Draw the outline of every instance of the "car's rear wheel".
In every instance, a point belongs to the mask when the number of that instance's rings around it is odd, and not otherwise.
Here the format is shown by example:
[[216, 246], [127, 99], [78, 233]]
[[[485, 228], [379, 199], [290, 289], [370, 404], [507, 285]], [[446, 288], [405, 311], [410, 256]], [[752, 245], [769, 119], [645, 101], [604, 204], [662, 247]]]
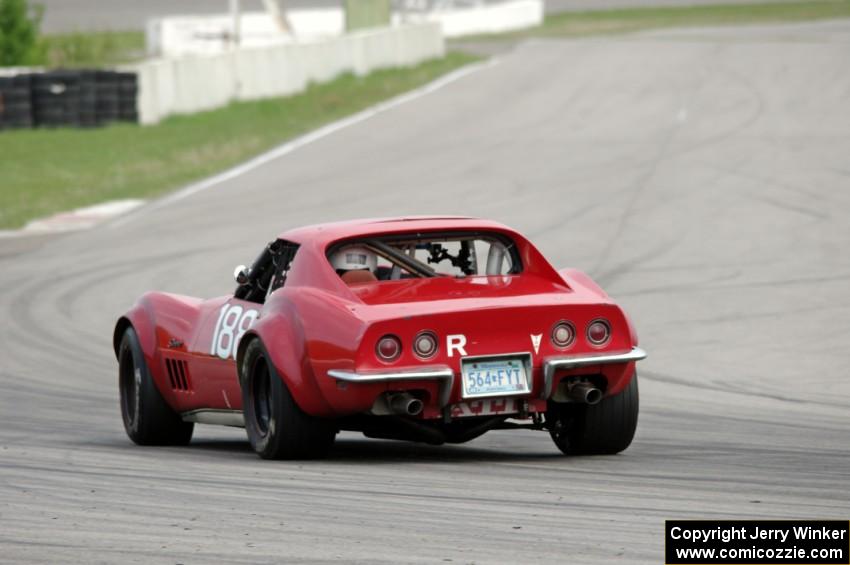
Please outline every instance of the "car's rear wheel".
[[639, 409], [638, 379], [636, 372], [627, 387], [617, 395], [605, 398], [596, 405], [573, 403], [558, 403], [550, 402], [546, 415], [546, 420], [554, 443], [565, 454], [613, 454], [625, 450], [631, 443], [636, 429]]
[[185, 445], [190, 442], [194, 427], [194, 423], [182, 421], [181, 417], [169, 407], [156, 387], [149, 370], [136, 332], [132, 327], [128, 327], [123, 334], [118, 353], [120, 406], [125, 429], [127, 434], [134, 443], [141, 445]]
[[325, 456], [336, 436], [336, 428], [332, 421], [316, 418], [303, 412], [295, 402], [285, 383], [280, 377], [264, 351], [260, 341], [256, 338], [246, 348], [240, 373], [243, 395], [243, 408], [246, 432], [252, 447], [259, 456], [265, 459], [309, 459]]

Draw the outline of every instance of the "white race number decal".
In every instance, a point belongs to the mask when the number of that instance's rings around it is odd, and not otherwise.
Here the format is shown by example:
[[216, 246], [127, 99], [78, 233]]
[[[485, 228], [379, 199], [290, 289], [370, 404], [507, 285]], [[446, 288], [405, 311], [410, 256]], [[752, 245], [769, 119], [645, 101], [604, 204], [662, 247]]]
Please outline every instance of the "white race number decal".
[[231, 356], [235, 359], [237, 354], [238, 344], [244, 334], [253, 324], [260, 314], [256, 309], [244, 309], [241, 305], [225, 303], [222, 307], [213, 334], [211, 348], [211, 354], [226, 359]]

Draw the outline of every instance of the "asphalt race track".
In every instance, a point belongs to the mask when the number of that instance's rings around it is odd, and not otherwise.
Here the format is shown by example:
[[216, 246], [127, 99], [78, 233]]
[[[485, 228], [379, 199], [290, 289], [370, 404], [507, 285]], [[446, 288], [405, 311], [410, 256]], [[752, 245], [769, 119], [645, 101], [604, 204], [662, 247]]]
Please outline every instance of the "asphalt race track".
[[[26, 245], [12, 238], [0, 242], [0, 561], [35, 563], [327, 563], [661, 563], [665, 518], [850, 518], [850, 221], [850, 22], [813, 25], [665, 32], [618, 39], [525, 43], [490, 66], [439, 90], [332, 135], [225, 184], [164, 206], [150, 207], [113, 225]], [[189, 448], [139, 448], [125, 438], [117, 402], [117, 367], [110, 344], [113, 320], [150, 288], [208, 297], [232, 291], [232, 266], [251, 260], [265, 242], [287, 227], [320, 221], [410, 213], [455, 213], [493, 217], [525, 231], [557, 265], [584, 268], [631, 312], [650, 357], [640, 365], [642, 411], [637, 436], [629, 451], [610, 457], [561, 457], [546, 434], [520, 431], [491, 433], [464, 446], [432, 447], [341, 435], [328, 461], [295, 463], [261, 461], [251, 451], [241, 430], [200, 426]]]

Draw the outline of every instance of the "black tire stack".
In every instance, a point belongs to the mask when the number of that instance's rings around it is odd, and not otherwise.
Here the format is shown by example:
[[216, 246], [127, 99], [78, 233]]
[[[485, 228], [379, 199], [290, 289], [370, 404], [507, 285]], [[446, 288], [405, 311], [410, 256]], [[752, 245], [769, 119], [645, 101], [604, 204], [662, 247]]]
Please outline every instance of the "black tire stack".
[[93, 70], [62, 70], [36, 74], [20, 75], [8, 78], [0, 78], [0, 129], [35, 127], [94, 127], [120, 121], [138, 123], [137, 101], [138, 87], [136, 73]]
[[80, 127], [93, 127], [101, 125], [97, 113], [98, 93], [99, 95], [97, 71], [79, 71], [79, 104], [77, 110], [78, 121], [76, 125]]
[[33, 75], [32, 92], [33, 122], [36, 127], [49, 127], [78, 126], [80, 122], [81, 89], [80, 85], [81, 73], [76, 71], [55, 71], [42, 74]]
[[29, 128], [33, 127], [31, 99], [31, 78], [29, 74], [11, 77], [0, 77], [0, 130], [8, 129]]
[[115, 73], [118, 83], [118, 120], [126, 122], [137, 123], [139, 120], [137, 108], [138, 86], [138, 79], [136, 73], [124, 72]]
[[119, 121], [119, 82], [117, 73], [113, 72], [98, 71], [96, 75], [96, 116], [99, 123], [102, 124]]

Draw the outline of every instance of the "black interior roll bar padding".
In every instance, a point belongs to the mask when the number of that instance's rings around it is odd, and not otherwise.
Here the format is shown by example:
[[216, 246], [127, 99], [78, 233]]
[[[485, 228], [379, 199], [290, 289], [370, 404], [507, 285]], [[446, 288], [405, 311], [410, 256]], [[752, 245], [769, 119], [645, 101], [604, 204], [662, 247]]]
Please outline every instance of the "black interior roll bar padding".
[[419, 274], [424, 277], [435, 277], [436, 275], [432, 269], [398, 251], [392, 247], [380, 241], [373, 239], [368, 239], [363, 242], [372, 247], [397, 262], [403, 265], [411, 271]]
[[272, 260], [273, 256], [272, 247], [276, 242], [270, 242], [253, 263], [249, 270], [247, 282], [243, 285], [238, 286], [234, 294], [237, 299], [255, 301], [262, 301], [262, 298], [265, 294], [262, 283], [261, 276], [267, 280], [265, 286], [267, 289], [269, 274], [274, 271], [268, 268]]

